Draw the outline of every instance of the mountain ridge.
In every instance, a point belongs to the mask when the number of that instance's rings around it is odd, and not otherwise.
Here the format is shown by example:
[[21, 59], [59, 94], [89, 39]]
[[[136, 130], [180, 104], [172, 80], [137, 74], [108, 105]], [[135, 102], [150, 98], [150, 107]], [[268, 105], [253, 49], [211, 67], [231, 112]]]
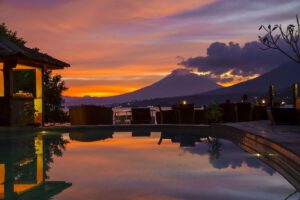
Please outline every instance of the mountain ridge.
[[209, 78], [192, 73], [185, 73], [183, 74], [175, 71], [162, 79], [150, 85], [129, 93], [124, 94], [110, 97], [83, 97], [79, 98], [69, 97], [64, 97], [68, 106], [84, 104], [104, 105], [111, 104], [115, 104], [132, 101], [136, 101], [153, 99], [158, 98], [174, 97], [178, 96], [189, 95], [205, 92], [216, 89], [220, 88], [222, 87], [215, 83]]
[[275, 85], [275, 90], [281, 93], [283, 92], [288, 95], [292, 95], [292, 84], [300, 82], [300, 64], [294, 63], [283, 63], [276, 68], [254, 79], [241, 83], [228, 87], [214, 90], [200, 94], [196, 94], [187, 96], [181, 96], [170, 98], [164, 98], [154, 99], [150, 101], [141, 101], [133, 103], [132, 106], [162, 105], [170, 105], [175, 104], [179, 102], [184, 99], [191, 103], [198, 104], [208, 104], [214, 101], [219, 102], [223, 102], [228, 99], [232, 101], [240, 101], [243, 95], [246, 94], [248, 95], [250, 100], [253, 97], [268, 98], [268, 89], [271, 84]]

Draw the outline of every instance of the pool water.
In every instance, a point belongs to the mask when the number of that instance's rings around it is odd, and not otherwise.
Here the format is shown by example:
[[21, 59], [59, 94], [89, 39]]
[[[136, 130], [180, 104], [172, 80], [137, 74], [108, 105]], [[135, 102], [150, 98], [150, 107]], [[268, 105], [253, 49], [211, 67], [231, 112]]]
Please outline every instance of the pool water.
[[0, 138], [0, 198], [15, 199], [53, 199], [57, 200], [80, 199], [96, 200], [101, 199], [160, 199], [167, 200], [190, 199], [268, 199], [272, 200], [281, 199], [299, 199], [299, 193], [286, 179], [273, 169], [258, 159], [257, 154], [251, 154], [240, 148], [236, 142], [225, 139], [203, 134], [141, 131], [133, 132], [118, 132], [85, 131], [77, 133], [50, 133], [30, 134], [19, 137]]

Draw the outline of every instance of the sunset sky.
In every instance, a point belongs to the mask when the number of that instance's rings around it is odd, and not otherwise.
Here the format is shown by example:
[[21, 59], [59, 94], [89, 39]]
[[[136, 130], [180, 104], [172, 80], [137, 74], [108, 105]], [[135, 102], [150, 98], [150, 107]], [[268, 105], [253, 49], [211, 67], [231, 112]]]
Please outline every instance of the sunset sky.
[[[69, 96], [108, 96], [120, 94], [135, 90], [155, 82], [167, 75], [177, 68], [184, 67], [177, 65], [182, 59], [200, 56], [206, 57], [208, 47], [215, 42], [228, 43], [232, 41], [242, 47], [245, 43], [257, 40], [258, 28], [261, 24], [285, 23], [291, 23], [295, 22], [295, 16], [300, 9], [300, 4], [299, 0], [197, 0], [67, 0], [0, 0], [0, 22], [4, 22], [26, 40], [29, 47], [38, 47], [42, 51], [71, 64], [71, 68], [57, 72], [63, 75], [69, 89], [65, 94]], [[225, 86], [257, 76], [263, 71], [261, 65], [259, 70], [239, 70], [239, 74], [233, 72], [235, 68], [228, 68], [220, 73], [216, 74], [210, 71], [210, 77], [217, 76], [219, 83]]]

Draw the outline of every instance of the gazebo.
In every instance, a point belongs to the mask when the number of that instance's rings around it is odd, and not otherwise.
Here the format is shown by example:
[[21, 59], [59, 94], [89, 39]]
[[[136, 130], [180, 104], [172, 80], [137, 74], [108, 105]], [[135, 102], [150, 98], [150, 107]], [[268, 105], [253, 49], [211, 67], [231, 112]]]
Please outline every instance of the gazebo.
[[[19, 46], [4, 37], [0, 37], [0, 126], [10, 126], [32, 124], [37, 124], [44, 125], [43, 112], [44, 108], [43, 103], [43, 72], [46, 70], [52, 70], [63, 69], [70, 66], [69, 64], [52, 57], [35, 49], [31, 49], [24, 46]], [[25, 85], [23, 81], [28, 82]]]

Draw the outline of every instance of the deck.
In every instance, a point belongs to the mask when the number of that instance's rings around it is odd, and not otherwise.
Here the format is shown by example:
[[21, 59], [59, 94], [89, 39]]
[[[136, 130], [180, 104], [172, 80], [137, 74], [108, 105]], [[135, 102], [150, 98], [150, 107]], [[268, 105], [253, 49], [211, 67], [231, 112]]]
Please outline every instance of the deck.
[[284, 125], [273, 125], [268, 121], [255, 121], [251, 122], [229, 123], [224, 124], [227, 126], [233, 127], [265, 138], [273, 141], [291, 150], [295, 153], [300, 156], [300, 126]]

